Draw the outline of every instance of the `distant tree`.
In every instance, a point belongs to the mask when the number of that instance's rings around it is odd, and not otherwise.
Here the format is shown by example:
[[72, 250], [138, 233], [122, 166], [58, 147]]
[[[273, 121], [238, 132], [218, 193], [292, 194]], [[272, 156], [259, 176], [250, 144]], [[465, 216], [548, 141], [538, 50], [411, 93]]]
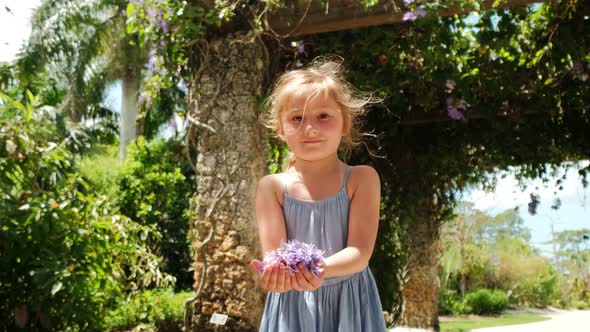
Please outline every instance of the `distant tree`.
[[556, 258], [559, 265], [569, 273], [583, 276], [586, 278], [590, 277], [590, 229], [581, 229], [579, 230], [567, 230], [559, 232], [556, 232], [553, 241], [557, 245]]
[[139, 46], [137, 34], [126, 34], [125, 16], [127, 1], [117, 0], [83, 1], [79, 0], [45, 0], [36, 10], [32, 20], [32, 35], [17, 61], [20, 81], [26, 87], [34, 84], [40, 74], [47, 73], [61, 84], [66, 93], [61, 103], [61, 109], [75, 125], [85, 119], [101, 117], [110, 112], [101, 106], [105, 87], [115, 80], [122, 80], [122, 99], [119, 129], [120, 141], [120, 158], [124, 159], [126, 155], [126, 145], [136, 137], [137, 105], [143, 68], [148, 58], [147, 47]]
[[486, 222], [479, 223], [476, 227], [479, 239], [488, 241], [489, 242], [505, 238], [518, 238], [526, 242], [530, 241], [531, 235], [530, 229], [524, 226], [524, 220], [520, 215], [518, 209], [508, 209], [488, 219], [483, 220]]
[[538, 249], [530, 245], [530, 229], [524, 226], [524, 222], [517, 209], [508, 209], [494, 216], [488, 215], [474, 208], [472, 203], [464, 202], [457, 207], [458, 217], [443, 226], [441, 236], [444, 246], [442, 260], [441, 287], [448, 287], [441, 290], [441, 296], [458, 291], [463, 296], [472, 290], [479, 288], [501, 288], [509, 294], [510, 300], [514, 305], [535, 306], [546, 306], [553, 303], [558, 297], [559, 274], [548, 258], [540, 255]]
[[469, 202], [461, 202], [457, 208], [457, 216], [452, 220], [442, 226], [441, 231], [441, 240], [444, 248], [444, 253], [442, 257], [442, 262], [441, 289], [445, 287], [450, 277], [454, 274], [460, 284], [459, 288], [461, 296], [465, 295], [467, 290], [468, 274], [484, 261], [486, 260], [481, 257], [486, 254], [477, 245], [483, 239], [481, 228], [491, 217], [474, 208], [474, 204]]

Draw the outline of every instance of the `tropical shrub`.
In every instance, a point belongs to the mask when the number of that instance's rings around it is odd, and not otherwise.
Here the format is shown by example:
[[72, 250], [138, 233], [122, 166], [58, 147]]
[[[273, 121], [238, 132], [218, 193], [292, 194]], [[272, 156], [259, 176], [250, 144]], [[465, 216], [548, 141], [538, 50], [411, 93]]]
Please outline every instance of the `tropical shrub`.
[[495, 282], [495, 286], [508, 291], [510, 295], [510, 302], [517, 306], [524, 306], [545, 307], [552, 304], [556, 301], [559, 294], [559, 277], [557, 272], [551, 265], [548, 259], [543, 256], [510, 254], [506, 252], [498, 255], [498, 263], [494, 266]]
[[153, 230], [116, 213], [104, 196], [97, 196], [87, 182], [77, 175], [77, 160], [56, 133], [56, 115], [51, 108], [39, 108], [35, 96], [29, 94], [29, 103], [23, 104], [3, 94], [0, 106], [0, 217], [0, 330], [13, 330], [18, 327], [30, 330], [49, 328], [56, 330], [99, 329], [106, 309], [114, 299], [129, 291], [153, 285], [165, 285], [173, 281], [158, 269], [160, 262], [144, 244], [145, 239], [154, 235]]
[[116, 309], [109, 311], [106, 316], [105, 321], [105, 330], [109, 331], [125, 329], [130, 329], [141, 326], [143, 330], [181, 331], [184, 312], [184, 302], [191, 296], [192, 292], [186, 292], [174, 293], [172, 289], [163, 289], [147, 290], [136, 293], [117, 303]]
[[446, 315], [450, 314], [454, 316], [463, 315], [468, 314], [472, 312], [472, 308], [468, 305], [464, 299], [460, 297], [456, 294], [449, 292], [445, 290], [441, 290], [441, 294], [443, 292], [447, 293], [439, 295], [439, 315]]
[[557, 302], [559, 295], [559, 275], [552, 266], [548, 265], [545, 270], [542, 271], [538, 274], [521, 280], [515, 284], [510, 293], [510, 302], [516, 305], [523, 306], [546, 307]]
[[194, 281], [191, 271], [192, 261], [189, 249], [189, 242], [187, 237], [189, 228], [188, 217], [189, 199], [192, 195], [191, 183], [189, 182], [192, 171], [182, 153], [182, 146], [180, 142], [174, 141], [154, 141], [149, 143], [140, 137], [135, 144], [130, 144], [128, 158], [116, 181], [118, 186], [117, 203], [121, 213], [143, 225], [153, 228], [159, 233], [161, 237], [149, 239], [149, 244], [153, 251], [163, 257], [163, 270], [177, 278], [177, 289], [189, 289]]
[[508, 295], [503, 290], [497, 289], [493, 290], [487, 289], [479, 289], [471, 293], [470, 293], [465, 296], [465, 303], [471, 308], [471, 312], [475, 314], [497, 314], [508, 308]]

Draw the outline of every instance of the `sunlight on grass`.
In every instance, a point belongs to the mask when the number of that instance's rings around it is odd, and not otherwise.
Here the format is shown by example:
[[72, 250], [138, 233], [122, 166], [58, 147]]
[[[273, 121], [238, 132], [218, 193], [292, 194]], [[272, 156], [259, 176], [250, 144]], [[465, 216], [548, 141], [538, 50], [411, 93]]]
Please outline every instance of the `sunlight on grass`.
[[505, 314], [498, 317], [479, 317], [471, 319], [466, 319], [456, 318], [458, 320], [442, 322], [440, 323], [441, 331], [446, 332], [459, 332], [470, 331], [474, 329], [489, 327], [509, 325], [524, 324], [548, 320], [551, 318], [534, 314]]

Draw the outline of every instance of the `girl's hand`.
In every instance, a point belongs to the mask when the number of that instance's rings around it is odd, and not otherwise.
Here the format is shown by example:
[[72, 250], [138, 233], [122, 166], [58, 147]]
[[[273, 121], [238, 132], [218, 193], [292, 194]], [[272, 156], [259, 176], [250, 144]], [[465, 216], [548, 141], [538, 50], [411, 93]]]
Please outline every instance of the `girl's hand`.
[[[282, 264], [277, 263], [266, 267], [260, 275], [259, 281], [262, 287], [266, 290], [270, 292], [285, 292], [293, 289], [293, 280], [294, 278]], [[256, 271], [261, 262], [257, 260], [252, 260], [250, 264]]]
[[323, 283], [325, 276], [325, 265], [322, 261], [319, 266], [321, 271], [318, 277], [313, 274], [306, 268], [302, 265], [299, 265], [299, 270], [295, 274], [293, 282], [293, 288], [299, 291], [305, 290], [306, 291], [313, 291], [320, 287]]

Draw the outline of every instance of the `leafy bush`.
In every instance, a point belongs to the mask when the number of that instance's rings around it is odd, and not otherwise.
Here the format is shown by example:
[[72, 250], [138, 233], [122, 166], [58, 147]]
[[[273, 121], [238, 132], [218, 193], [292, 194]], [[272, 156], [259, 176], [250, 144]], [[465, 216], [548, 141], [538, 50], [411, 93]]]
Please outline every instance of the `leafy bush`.
[[510, 294], [510, 302], [519, 306], [524, 306], [545, 307], [556, 302], [559, 295], [559, 275], [552, 266], [547, 263], [537, 270], [537, 274], [528, 276], [519, 280], [515, 284], [512, 288]]
[[55, 114], [51, 109], [37, 108], [35, 98], [29, 94], [30, 104], [25, 105], [0, 94], [6, 103], [0, 105], [0, 225], [0, 330], [14, 330], [19, 327], [31, 330], [50, 328], [57, 330], [90, 330], [99, 328], [106, 309], [112, 299], [130, 290], [154, 284], [165, 284], [172, 281], [158, 270], [159, 260], [142, 243], [153, 234], [152, 230], [115, 213], [105, 196], [95, 196], [91, 186], [76, 174], [77, 169], [76, 160], [63, 141], [56, 137]]
[[579, 274], [571, 274], [566, 276], [560, 274], [559, 283], [559, 298], [556, 304], [561, 307], [566, 308], [590, 309], [590, 289], [588, 289], [588, 284], [586, 280], [589, 276], [585, 278]]
[[472, 312], [472, 308], [466, 303], [465, 299], [462, 298], [453, 293], [452, 293], [439, 297], [439, 314], [446, 315], [450, 314], [455, 316], [468, 314]]
[[174, 141], [154, 141], [148, 144], [141, 136], [134, 144], [130, 144], [128, 158], [117, 179], [118, 187], [118, 204], [120, 212], [143, 225], [156, 229], [162, 236], [158, 239], [151, 239], [150, 246], [159, 255], [164, 258], [164, 271], [176, 277], [177, 281], [177, 289], [189, 289], [194, 281], [191, 271], [192, 262], [187, 235], [189, 230], [188, 219], [189, 198], [192, 194], [190, 182], [187, 178], [192, 175], [192, 169], [188, 166], [182, 153], [182, 146], [180, 142]]
[[497, 314], [508, 308], [508, 295], [503, 290], [497, 289], [493, 290], [485, 289], [479, 289], [471, 293], [470, 293], [465, 296], [465, 303], [471, 308], [471, 312], [475, 314]]
[[191, 296], [191, 292], [174, 293], [172, 289], [157, 289], [155, 290], [148, 290], [134, 294], [125, 300], [118, 303], [117, 308], [108, 312], [105, 319], [105, 329], [111, 331], [111, 330], [130, 329], [139, 326], [149, 330], [181, 331], [184, 312], [184, 302]]
[[572, 307], [579, 310], [590, 310], [590, 303], [589, 301], [585, 301], [577, 300], [572, 302]]

